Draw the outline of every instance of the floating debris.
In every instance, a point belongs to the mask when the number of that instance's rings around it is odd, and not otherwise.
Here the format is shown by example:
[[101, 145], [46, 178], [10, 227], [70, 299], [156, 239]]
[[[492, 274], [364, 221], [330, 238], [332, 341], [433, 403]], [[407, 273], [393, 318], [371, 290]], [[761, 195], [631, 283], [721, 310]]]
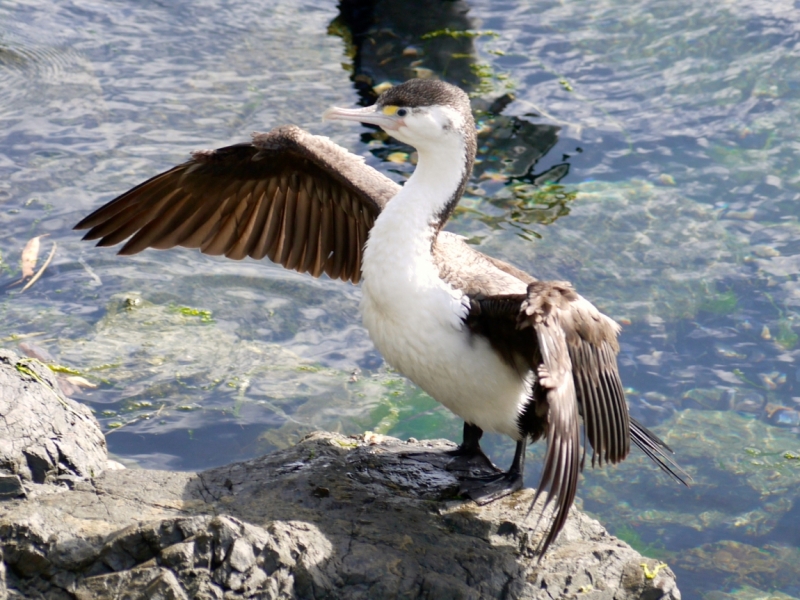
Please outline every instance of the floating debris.
[[365, 442], [370, 445], [376, 445], [382, 443], [387, 436], [370, 431], [364, 432], [363, 438]]
[[40, 249], [40, 240], [44, 235], [29, 239], [22, 252], [21, 259], [22, 280], [26, 279], [33, 276], [37, 261]]
[[45, 270], [51, 262], [58, 246], [55, 241], [51, 250], [45, 262], [39, 270], [22, 289], [20, 293], [24, 292], [32, 286], [41, 276]]
[[67, 382], [74, 386], [86, 388], [94, 389], [98, 387], [98, 385], [89, 381], [85, 378], [81, 376], [77, 375], [72, 375], [64, 378], [66, 382]]
[[744, 220], [753, 220], [756, 214], [756, 209], [747, 209], [749, 210], [739, 211], [730, 210], [726, 212], [724, 216], [729, 219]]
[[79, 262], [92, 279], [95, 285], [99, 286], [102, 285], [102, 281], [95, 271], [91, 268], [83, 257], [79, 255], [78, 260]]

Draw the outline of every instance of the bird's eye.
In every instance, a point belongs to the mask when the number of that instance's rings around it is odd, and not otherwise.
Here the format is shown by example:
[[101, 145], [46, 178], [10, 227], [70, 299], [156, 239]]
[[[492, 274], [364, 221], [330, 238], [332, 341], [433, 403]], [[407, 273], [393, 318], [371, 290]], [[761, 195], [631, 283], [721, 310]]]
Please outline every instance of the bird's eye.
[[397, 110], [396, 115], [400, 117], [403, 117], [407, 115], [408, 113], [407, 109], [403, 108], [401, 108]]

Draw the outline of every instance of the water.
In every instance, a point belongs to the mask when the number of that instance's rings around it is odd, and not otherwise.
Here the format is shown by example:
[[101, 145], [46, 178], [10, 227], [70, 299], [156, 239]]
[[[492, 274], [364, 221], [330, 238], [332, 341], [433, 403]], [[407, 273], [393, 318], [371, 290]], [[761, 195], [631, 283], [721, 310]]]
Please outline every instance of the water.
[[[144, 179], [185, 159], [190, 150], [241, 142], [251, 132], [290, 122], [331, 137], [399, 181], [412, 170], [400, 147], [364, 128], [320, 123], [323, 109], [365, 101], [373, 83], [436, 72], [472, 92], [481, 127], [481, 159], [461, 210], [449, 225], [491, 254], [510, 261], [540, 277], [566, 279], [624, 326], [620, 364], [632, 412], [666, 439], [695, 480], [690, 489], [675, 486], [637, 455], [618, 468], [586, 473], [580, 488], [581, 505], [612, 531], [675, 569], [685, 598], [756, 598], [773, 589], [799, 598], [800, 368], [797, 364], [800, 244], [797, 117], [800, 113], [800, 9], [787, 2], [578, 2], [447, 2], [435, 10], [379, 3], [371, 14], [339, 14], [335, 2], [44, 2], [0, 3], [0, 286], [20, 278], [20, 254], [28, 239], [42, 234], [39, 266], [56, 243], [55, 257], [39, 281], [22, 294], [16, 286], [0, 294], [0, 344], [76, 370], [97, 388], [71, 387], [70, 394], [92, 406], [107, 433], [110, 448], [121, 460], [144, 467], [202, 469], [284, 447], [315, 428], [459, 440], [460, 422], [382, 363], [357, 319], [358, 287], [298, 275], [264, 262], [233, 262], [182, 249], [123, 258], [81, 242], [70, 227], [88, 212]], [[512, 443], [493, 437], [486, 448], [501, 466], [511, 463]], [[541, 446], [529, 458], [528, 482], [537, 480]], [[482, 35], [421, 37], [446, 27]]]

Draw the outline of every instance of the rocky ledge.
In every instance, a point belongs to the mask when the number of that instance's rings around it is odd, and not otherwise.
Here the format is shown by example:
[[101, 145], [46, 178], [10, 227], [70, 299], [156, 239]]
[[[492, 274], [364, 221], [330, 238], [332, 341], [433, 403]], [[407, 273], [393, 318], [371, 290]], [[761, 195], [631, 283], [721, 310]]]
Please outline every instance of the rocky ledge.
[[0, 598], [108, 599], [125, 598], [203, 599], [284, 598], [388, 599], [393, 598], [468, 599], [490, 598], [549, 599], [557, 598], [677, 600], [681, 598], [670, 568], [645, 557], [606, 532], [598, 522], [573, 509], [563, 532], [541, 562], [536, 550], [544, 531], [535, 527], [540, 505], [526, 518], [533, 494], [530, 489], [483, 507], [453, 498], [458, 486], [441, 452], [455, 446], [447, 441], [406, 442], [376, 435], [352, 437], [320, 432], [308, 436], [296, 446], [252, 460], [198, 473], [120, 469], [106, 458], [104, 441], [88, 409], [62, 396], [54, 377], [45, 366], [0, 350]]

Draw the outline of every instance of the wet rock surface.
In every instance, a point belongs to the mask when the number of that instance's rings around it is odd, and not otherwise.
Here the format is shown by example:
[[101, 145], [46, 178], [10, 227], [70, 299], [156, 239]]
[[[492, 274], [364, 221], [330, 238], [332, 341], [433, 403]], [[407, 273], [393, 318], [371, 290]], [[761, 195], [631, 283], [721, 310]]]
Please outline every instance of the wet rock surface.
[[[22, 469], [12, 473], [19, 477], [26, 496], [0, 501], [0, 598], [58, 598], [83, 600], [117, 598], [465, 598], [513, 598], [680, 599], [673, 574], [667, 566], [644, 557], [608, 533], [594, 520], [573, 510], [562, 534], [540, 564], [536, 550], [545, 530], [535, 528], [541, 505], [526, 517], [534, 493], [528, 489], [484, 507], [456, 499], [457, 483], [442, 452], [454, 446], [446, 441], [406, 442], [369, 434], [357, 438], [322, 432], [309, 435], [294, 447], [255, 459], [198, 473], [139, 470], [102, 470], [100, 457], [83, 471], [69, 471], [71, 477], [45, 476], [42, 483], [30, 483]], [[76, 437], [91, 439], [96, 429], [88, 412], [77, 409], [82, 417], [73, 419]], [[22, 407], [32, 387], [48, 385], [45, 372], [11, 401]], [[52, 414], [65, 401], [48, 387], [49, 406], [42, 414]]]
[[0, 349], [0, 499], [25, 496], [24, 484], [65, 481], [75, 478], [85, 478], [98, 474], [109, 466], [105, 438], [89, 408], [64, 397], [52, 371], [38, 360], [22, 358], [9, 351]]

